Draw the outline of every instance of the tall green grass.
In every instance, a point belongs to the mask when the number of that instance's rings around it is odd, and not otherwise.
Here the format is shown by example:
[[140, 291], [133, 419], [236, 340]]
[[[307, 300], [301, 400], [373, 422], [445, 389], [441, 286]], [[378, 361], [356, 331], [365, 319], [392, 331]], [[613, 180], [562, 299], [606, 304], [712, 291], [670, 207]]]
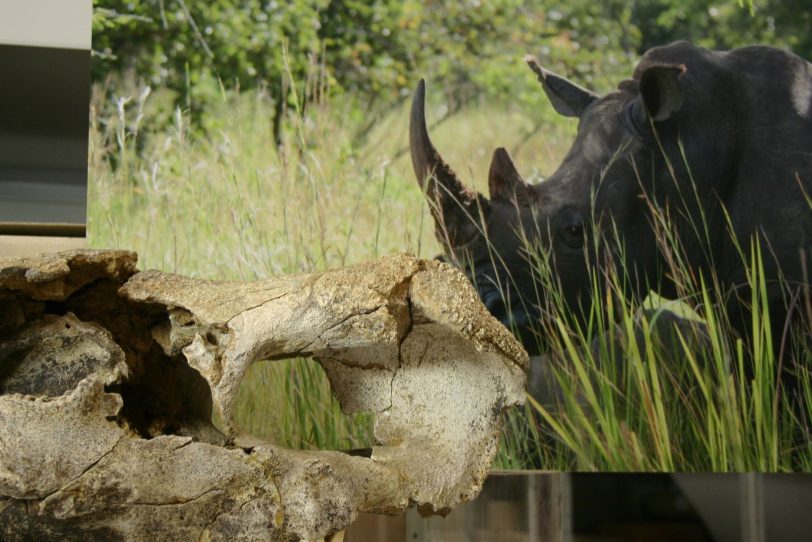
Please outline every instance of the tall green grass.
[[[687, 233], [679, 231], [663, 210], [651, 206], [657, 240], [665, 257], [664, 272], [674, 282], [679, 299], [668, 302], [653, 293], [641, 300], [629, 294], [625, 269], [608, 266], [591, 270], [592, 290], [598, 293], [581, 319], [564, 300], [558, 278], [551, 270], [549, 253], [535, 244], [529, 231], [516, 232], [524, 238], [528, 264], [534, 268], [537, 298], [530, 301], [546, 314], [533, 333], [546, 346], [544, 358], [534, 361], [553, 375], [548, 386], [559, 390], [551, 397], [528, 397], [529, 405], [544, 430], [524, 428], [525, 440], [535, 444], [531, 447], [515, 444], [516, 436], [505, 437], [510, 464], [552, 461], [558, 467], [570, 470], [629, 471], [739, 471], [783, 472], [808, 469], [812, 455], [810, 439], [810, 358], [808, 348], [810, 301], [806, 289], [790, 288], [782, 280], [766, 276], [764, 255], [758, 239], [752, 239], [749, 247], [740, 246], [734, 235], [730, 217], [726, 216], [728, 243], [737, 250], [746, 279], [736, 292], [725, 288], [713, 268], [704, 273], [688, 265], [690, 249], [682, 245]], [[730, 296], [743, 294], [748, 319], [745, 332], [738, 334], [724, 308]], [[794, 318], [783, 322], [783, 336], [774, 337], [769, 303], [781, 293]], [[586, 244], [595, 253], [613, 236], [622, 262], [625, 248], [615, 232], [591, 232]], [[709, 225], [701, 215], [689, 227], [697, 237], [709, 239]], [[518, 288], [509, 276], [499, 288]], [[491, 247], [492, 258], [498, 258], [498, 251]]]

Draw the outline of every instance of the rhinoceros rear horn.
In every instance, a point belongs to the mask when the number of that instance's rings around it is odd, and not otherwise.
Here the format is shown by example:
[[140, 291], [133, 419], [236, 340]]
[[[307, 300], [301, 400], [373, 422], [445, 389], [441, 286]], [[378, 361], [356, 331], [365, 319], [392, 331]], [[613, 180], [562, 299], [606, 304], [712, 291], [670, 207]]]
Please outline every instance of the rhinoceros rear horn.
[[421, 80], [416, 89], [411, 108], [409, 133], [412, 164], [417, 180], [427, 197], [435, 222], [437, 236], [441, 243], [455, 247], [468, 243], [482, 233], [483, 221], [489, 213], [489, 203], [482, 195], [469, 189], [462, 183], [436, 150], [429, 137], [425, 117], [425, 82]]
[[586, 107], [598, 98], [596, 94], [542, 67], [536, 58], [531, 55], [525, 55], [524, 60], [537, 76], [538, 79], [556, 111], [560, 114], [569, 117], [580, 117]]
[[491, 200], [498, 200], [517, 204], [521, 206], [528, 206], [532, 200], [532, 185], [523, 180], [507, 150], [501, 147], [494, 151], [489, 172], [489, 191]]

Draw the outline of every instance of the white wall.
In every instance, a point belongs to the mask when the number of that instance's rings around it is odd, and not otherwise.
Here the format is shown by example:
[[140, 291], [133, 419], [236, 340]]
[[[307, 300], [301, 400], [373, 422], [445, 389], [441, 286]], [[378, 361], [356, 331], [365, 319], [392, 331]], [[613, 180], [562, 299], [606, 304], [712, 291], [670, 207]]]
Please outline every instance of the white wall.
[[0, 44], [54, 47], [76, 49], [91, 49], [92, 0], [0, 0]]

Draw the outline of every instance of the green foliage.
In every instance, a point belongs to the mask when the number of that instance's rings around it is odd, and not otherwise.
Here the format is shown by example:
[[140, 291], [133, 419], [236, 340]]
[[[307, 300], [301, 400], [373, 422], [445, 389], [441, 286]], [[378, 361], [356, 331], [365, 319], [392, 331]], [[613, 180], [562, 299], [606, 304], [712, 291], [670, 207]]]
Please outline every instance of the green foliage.
[[225, 88], [266, 88], [276, 107], [272, 121], [278, 144], [281, 124], [295, 80], [298, 105], [304, 109], [328, 93], [347, 93], [361, 102], [369, 115], [408, 98], [418, 77], [425, 77], [441, 88], [448, 114], [452, 114], [479, 97], [517, 103], [533, 118], [547, 120], [542, 96], [521, 58], [526, 53], [536, 54], [545, 65], [597, 90], [606, 92], [630, 72], [638, 55], [652, 46], [684, 38], [707, 47], [726, 48], [757, 42], [786, 46], [807, 57], [812, 56], [812, 13], [795, 0], [766, 0], [760, 3], [704, 0], [640, 0], [636, 2], [575, 0], [564, 4], [547, 0], [500, 0], [496, 1], [406, 0], [301, 0], [286, 2], [275, 0], [216, 0], [192, 3], [187, 0], [94, 0], [92, 77], [98, 82], [107, 80], [114, 92], [118, 78], [109, 79], [110, 74], [132, 73], [145, 84], [175, 91], [175, 102], [192, 112], [195, 125], [202, 119], [201, 111], [216, 98], [206, 80], [220, 80]]
[[512, 99], [538, 105], [537, 85], [521, 60], [525, 53], [539, 54], [550, 66], [565, 71], [586, 83], [604, 83], [602, 77], [629, 69], [639, 44], [639, 31], [629, 27], [631, 10], [621, 1], [598, 4], [585, 0], [576, 0], [563, 8], [532, 0], [503, 0], [495, 2], [433, 0], [429, 2], [384, 0], [331, 2], [327, 0], [303, 0], [292, 2], [249, 0], [218, 0], [192, 3], [184, 0], [94, 0], [93, 79], [99, 83], [112, 74], [131, 72], [148, 85], [175, 90], [185, 108], [205, 107], [211, 100], [197, 84], [211, 78], [220, 79], [226, 88], [270, 87], [270, 95], [276, 102], [288, 102], [288, 85], [297, 80], [302, 106], [318, 98], [326, 90], [347, 91], [385, 105], [407, 98], [420, 75], [441, 83], [452, 112], [482, 94], [494, 99]]
[[[108, 74], [132, 71], [148, 85], [172, 89], [181, 97], [184, 107], [198, 110], [211, 103], [213, 96], [200, 93], [211, 87], [200, 83], [212, 77], [218, 78], [228, 87], [243, 88], [273, 84], [272, 97], [279, 101], [287, 94], [281, 87], [282, 75], [287, 69], [295, 80], [303, 81], [319, 52], [318, 12], [327, 1], [321, 0], [264, 3], [259, 0], [188, 2], [184, 0], [94, 0], [93, 50], [98, 52], [92, 66], [93, 80], [102, 81]], [[296, 52], [286, 67], [282, 51], [285, 46]]]
[[179, 90], [196, 83], [203, 72], [210, 71], [229, 85], [253, 86], [258, 82], [267, 82], [278, 78], [283, 69], [282, 46], [286, 43], [291, 49], [303, 51], [303, 57], [291, 64], [296, 78], [306, 73], [307, 55], [319, 52], [317, 12], [325, 0], [315, 0], [286, 3], [271, 2], [264, 4], [258, 0], [190, 2], [182, 0], [95, 0], [93, 49], [103, 54], [93, 65], [94, 80], [99, 80], [111, 70], [133, 69], [152, 86], [168, 86]]
[[727, 2], [708, 0], [639, 0], [635, 5], [632, 18], [633, 24], [644, 30], [641, 45], [643, 49], [681, 39], [687, 40], [704, 47], [727, 49], [749, 44], [764, 44], [786, 47], [805, 58], [812, 59], [812, 15], [807, 2], [800, 0], [774, 0]]

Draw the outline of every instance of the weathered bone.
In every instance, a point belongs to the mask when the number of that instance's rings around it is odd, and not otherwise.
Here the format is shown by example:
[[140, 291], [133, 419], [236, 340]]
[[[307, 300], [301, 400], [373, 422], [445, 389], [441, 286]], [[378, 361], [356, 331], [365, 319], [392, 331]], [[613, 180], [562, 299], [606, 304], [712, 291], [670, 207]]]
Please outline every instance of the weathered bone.
[[[0, 395], [0, 539], [236, 540], [241, 539], [308, 540], [323, 538], [348, 526], [360, 511], [396, 513], [415, 503], [424, 512], [442, 512], [477, 495], [495, 452], [502, 409], [522, 402], [527, 356], [513, 337], [486, 312], [463, 275], [447, 265], [395, 255], [343, 270], [249, 283], [203, 281], [154, 271], [135, 274], [133, 253], [82, 251], [29, 261], [0, 261], [0, 309], [17, 316], [0, 335], [0, 391], [13, 382], [13, 391]], [[293, 451], [238, 435], [234, 419], [234, 397], [247, 367], [256, 360], [312, 354], [323, 366], [345, 412], [370, 411], [376, 415], [375, 435], [378, 442], [368, 458], [327, 451]], [[211, 404], [222, 416], [228, 440], [210, 425]], [[41, 379], [43, 372], [68, 370], [65, 378]], [[68, 356], [57, 345], [64, 339], [74, 341]], [[73, 312], [62, 316], [48, 312], [61, 306]], [[150, 401], [148, 409], [139, 411], [140, 401]], [[29, 300], [60, 301], [50, 306]]]

